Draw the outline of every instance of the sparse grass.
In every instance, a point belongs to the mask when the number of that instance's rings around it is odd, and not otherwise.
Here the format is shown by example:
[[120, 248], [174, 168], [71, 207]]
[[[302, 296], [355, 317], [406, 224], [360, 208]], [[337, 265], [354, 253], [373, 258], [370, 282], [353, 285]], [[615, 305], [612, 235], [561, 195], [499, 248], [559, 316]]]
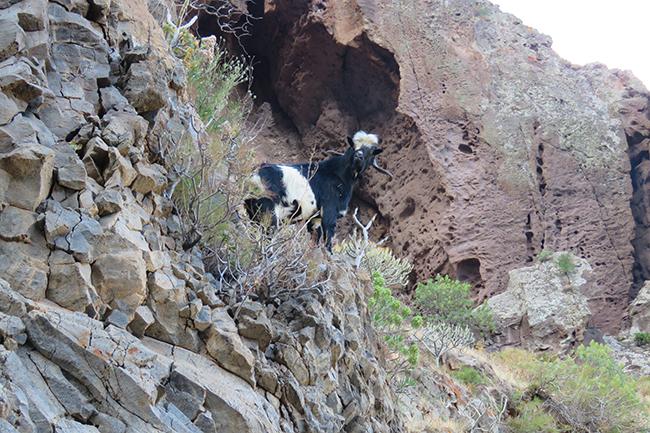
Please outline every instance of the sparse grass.
[[472, 367], [468, 366], [462, 366], [460, 369], [451, 371], [450, 375], [466, 385], [473, 387], [479, 385], [484, 385], [488, 383], [488, 379], [478, 370]]
[[637, 346], [645, 346], [650, 345], [650, 333], [644, 332], [639, 332], [634, 334], [634, 341]]
[[543, 402], [538, 399], [520, 403], [518, 407], [519, 414], [507, 420], [507, 425], [512, 433], [559, 433], [561, 432], [555, 420], [543, 407]]
[[553, 252], [550, 250], [545, 249], [541, 251], [540, 252], [537, 256], [537, 260], [540, 262], [545, 262], [549, 260], [553, 255]]

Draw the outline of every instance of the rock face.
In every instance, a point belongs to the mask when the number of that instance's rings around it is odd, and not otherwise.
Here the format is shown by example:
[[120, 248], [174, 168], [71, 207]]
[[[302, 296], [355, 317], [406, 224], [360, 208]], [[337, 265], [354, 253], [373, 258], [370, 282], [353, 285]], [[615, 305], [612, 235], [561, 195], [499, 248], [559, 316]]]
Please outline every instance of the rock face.
[[639, 292], [636, 298], [631, 304], [629, 313], [631, 321], [630, 330], [630, 335], [639, 332], [650, 332], [650, 282], [646, 282], [646, 283]]
[[[354, 1], [306, 1], [276, 0], [265, 3], [264, 19], [256, 28], [252, 50], [262, 57], [268, 76], [259, 93], [277, 101], [276, 123], [262, 136], [267, 153], [290, 158], [297, 145], [307, 159], [314, 149], [342, 148], [344, 136], [360, 128], [380, 133], [386, 150], [380, 160], [397, 176], [391, 181], [373, 171], [357, 196], [357, 204], [381, 215], [377, 238], [389, 233], [393, 248], [413, 260], [418, 280], [447, 272], [472, 283], [480, 299], [507, 289], [507, 271], [528, 265], [542, 249], [570, 251], [593, 264], [593, 277], [581, 288], [593, 313], [591, 325], [611, 332], [620, 329], [630, 291], [634, 292], [648, 275], [647, 167], [648, 159], [648, 95], [643, 85], [629, 74], [594, 65], [580, 68], [567, 63], [551, 50], [551, 40], [486, 1], [463, 0], [402, 2]], [[634, 192], [630, 180], [630, 157], [634, 166]], [[290, 130], [297, 131], [293, 140], [284, 140]]]
[[200, 433], [397, 432], [403, 429], [370, 325], [366, 304], [369, 288], [346, 269], [317, 254], [308, 259], [334, 276], [322, 292], [291, 293], [267, 303], [230, 301], [214, 278], [204, 270], [200, 250], [184, 251], [172, 202], [167, 198], [168, 174], [155, 149], [182, 144], [197, 145], [196, 126], [201, 124], [187, 97], [181, 63], [171, 54], [161, 27], [167, 7], [163, 2], [136, 0], [88, 1], [0, 0], [0, 432], [153, 433]]
[[[508, 286], [506, 291], [489, 299], [488, 304], [492, 311], [497, 325], [502, 334], [497, 340], [506, 345], [520, 345], [532, 350], [552, 350], [556, 352], [566, 352], [583, 341], [585, 331], [591, 314], [586, 297], [581, 292], [581, 288], [591, 276], [592, 267], [584, 260], [566, 253], [556, 253], [536, 265], [510, 271]], [[572, 262], [571, 271], [558, 265], [564, 256]]]

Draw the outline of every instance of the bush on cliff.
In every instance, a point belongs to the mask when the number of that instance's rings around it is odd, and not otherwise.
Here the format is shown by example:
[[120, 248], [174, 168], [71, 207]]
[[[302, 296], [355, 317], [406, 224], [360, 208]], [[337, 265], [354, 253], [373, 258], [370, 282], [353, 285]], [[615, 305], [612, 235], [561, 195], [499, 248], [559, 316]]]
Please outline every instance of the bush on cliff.
[[470, 296], [470, 284], [453, 279], [448, 276], [438, 275], [433, 279], [417, 285], [415, 293], [415, 303], [418, 310], [425, 316], [433, 320], [459, 326], [463, 326], [478, 330], [483, 333], [493, 332], [495, 326], [492, 314], [486, 303], [476, 308]]

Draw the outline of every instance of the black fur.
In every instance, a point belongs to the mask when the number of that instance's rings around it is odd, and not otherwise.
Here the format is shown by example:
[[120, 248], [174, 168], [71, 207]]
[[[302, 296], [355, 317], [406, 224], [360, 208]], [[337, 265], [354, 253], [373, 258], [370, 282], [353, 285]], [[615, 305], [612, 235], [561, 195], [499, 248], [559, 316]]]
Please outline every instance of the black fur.
[[[348, 142], [350, 146], [343, 155], [331, 157], [316, 163], [293, 164], [289, 166], [296, 168], [307, 179], [316, 199], [316, 204], [322, 224], [317, 228], [317, 241], [324, 237], [327, 250], [331, 252], [332, 243], [337, 221], [343, 212], [347, 210], [352, 197], [353, 189], [360, 177], [373, 162], [376, 155], [380, 154], [382, 149], [375, 146], [367, 146], [355, 151], [353, 140], [348, 136]], [[283, 202], [286, 197], [280, 169], [276, 165], [264, 164], [258, 169], [258, 174], [269, 191], [270, 197], [246, 200], [246, 208], [250, 218], [254, 218], [264, 212], [273, 212], [275, 203], [281, 203], [286, 206], [290, 204]], [[294, 215], [301, 213], [296, 202]], [[309, 231], [313, 230], [313, 221], [308, 224]]]

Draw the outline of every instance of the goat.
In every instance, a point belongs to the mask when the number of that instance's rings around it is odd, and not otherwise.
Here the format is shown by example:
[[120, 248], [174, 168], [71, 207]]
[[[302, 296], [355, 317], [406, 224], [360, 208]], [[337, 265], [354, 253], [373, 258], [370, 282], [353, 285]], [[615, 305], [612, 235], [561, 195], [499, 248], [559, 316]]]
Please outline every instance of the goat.
[[250, 219], [258, 219], [262, 214], [271, 213], [274, 225], [284, 221], [298, 221], [307, 222], [309, 230], [317, 229], [317, 242], [324, 237], [326, 247], [331, 253], [332, 241], [338, 219], [346, 215], [355, 185], [367, 168], [372, 167], [392, 178], [392, 174], [378, 165], [376, 158], [383, 150], [379, 145], [379, 137], [359, 130], [353, 137], [347, 137], [349, 148], [343, 153], [329, 151], [335, 155], [317, 163], [283, 164], [263, 164], [253, 177], [253, 182], [264, 192], [264, 196], [257, 198], [249, 198], [245, 200], [245, 207]]

